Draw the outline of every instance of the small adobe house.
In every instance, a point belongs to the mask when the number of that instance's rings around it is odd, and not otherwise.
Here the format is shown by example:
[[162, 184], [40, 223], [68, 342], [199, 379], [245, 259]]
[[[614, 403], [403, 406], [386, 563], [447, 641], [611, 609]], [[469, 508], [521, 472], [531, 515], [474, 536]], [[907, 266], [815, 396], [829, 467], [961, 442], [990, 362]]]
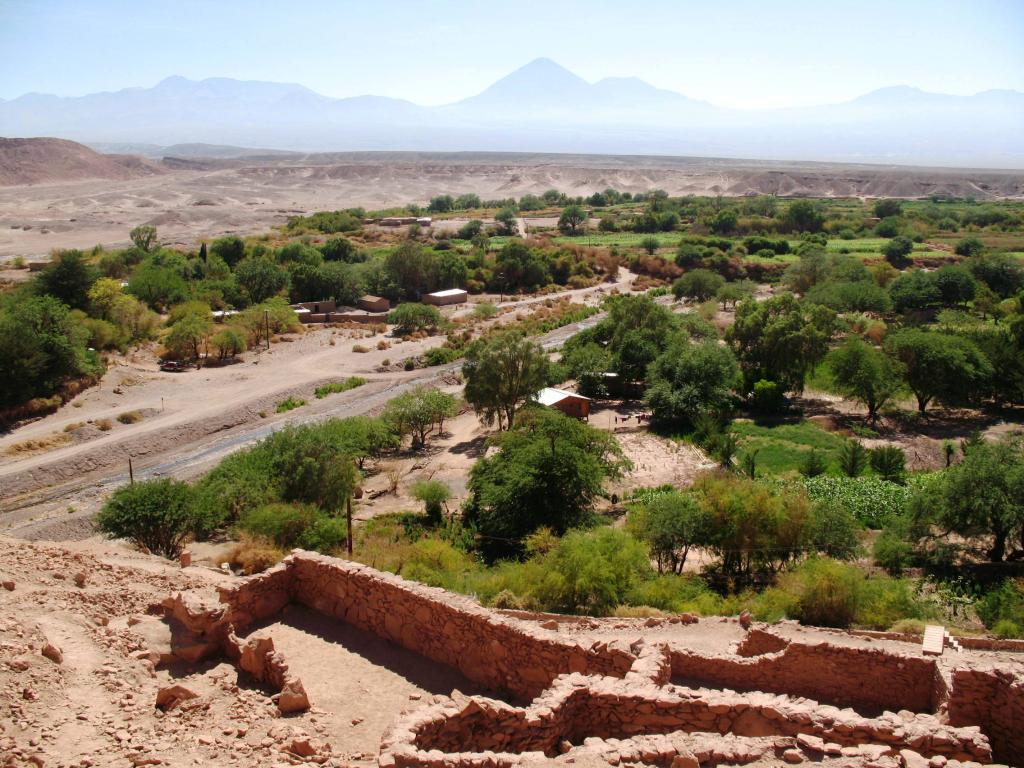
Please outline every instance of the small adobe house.
[[461, 289], [448, 289], [427, 294], [422, 297], [422, 302], [425, 304], [440, 306], [458, 304], [464, 303], [468, 301], [468, 291]]
[[584, 419], [589, 419], [591, 399], [576, 393], [550, 387], [543, 389], [534, 396], [536, 401], [541, 405], [559, 410], [568, 416]]

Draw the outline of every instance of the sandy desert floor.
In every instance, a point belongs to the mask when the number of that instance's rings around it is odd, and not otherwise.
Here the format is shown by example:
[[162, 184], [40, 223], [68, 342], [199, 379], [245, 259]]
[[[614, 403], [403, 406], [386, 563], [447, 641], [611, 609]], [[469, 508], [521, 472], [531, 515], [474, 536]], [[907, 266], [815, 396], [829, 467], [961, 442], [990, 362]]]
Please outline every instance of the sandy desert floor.
[[98, 180], [0, 188], [0, 257], [40, 257], [55, 248], [127, 245], [129, 230], [142, 223], [157, 226], [166, 244], [192, 246], [197, 240], [229, 233], [251, 234], [284, 222], [290, 215], [358, 206], [374, 209], [414, 202], [425, 204], [432, 195], [475, 192], [485, 199], [498, 199], [555, 189], [571, 194], [587, 195], [609, 187], [637, 193], [659, 188], [675, 195], [873, 196], [920, 197], [938, 193], [983, 199], [1024, 197], [1024, 173], [809, 163], [780, 163], [692, 158], [498, 154], [494, 153], [346, 153], [314, 155], [279, 160], [187, 161], [174, 163], [171, 173], [132, 180]]

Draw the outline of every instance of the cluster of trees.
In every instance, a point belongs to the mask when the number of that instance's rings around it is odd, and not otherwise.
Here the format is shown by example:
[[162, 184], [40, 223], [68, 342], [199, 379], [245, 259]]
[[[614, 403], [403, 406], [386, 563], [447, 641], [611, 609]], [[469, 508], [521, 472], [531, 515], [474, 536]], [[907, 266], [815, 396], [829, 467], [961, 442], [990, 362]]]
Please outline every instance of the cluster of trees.
[[205, 538], [227, 527], [268, 540], [281, 547], [302, 546], [331, 552], [347, 540], [346, 525], [339, 517], [362, 478], [366, 459], [380, 459], [398, 448], [406, 435], [410, 437], [414, 449], [423, 448], [431, 432], [442, 432], [444, 421], [457, 413], [458, 399], [434, 388], [416, 387], [390, 400], [381, 416], [334, 419], [316, 425], [285, 426], [254, 446], [228, 457], [194, 486], [166, 479], [140, 482], [115, 491], [96, 519], [100, 530], [111, 537], [126, 538], [151, 551], [170, 557], [176, 556], [189, 538]]
[[851, 559], [858, 551], [858, 523], [845, 509], [829, 504], [811, 502], [801, 488], [781, 487], [727, 473], [717, 473], [701, 476], [691, 488], [684, 491], [666, 488], [647, 495], [646, 503], [637, 506], [630, 514], [629, 528], [647, 544], [660, 572], [682, 573], [690, 551], [699, 548], [714, 555], [718, 561], [715, 569], [734, 587], [749, 584], [773, 575], [813, 554], [821, 554], [840, 559]]

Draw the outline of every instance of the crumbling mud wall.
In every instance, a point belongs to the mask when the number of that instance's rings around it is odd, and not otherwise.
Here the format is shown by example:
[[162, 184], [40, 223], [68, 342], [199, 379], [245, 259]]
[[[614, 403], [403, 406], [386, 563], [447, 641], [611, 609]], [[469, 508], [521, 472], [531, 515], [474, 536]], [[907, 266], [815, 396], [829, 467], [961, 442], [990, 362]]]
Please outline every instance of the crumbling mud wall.
[[282, 712], [309, 707], [301, 682], [289, 674], [287, 663], [258, 624], [273, 621], [290, 602], [302, 605], [456, 669], [477, 684], [527, 706], [457, 694], [403, 716], [383, 738], [381, 766], [513, 766], [538, 756], [591, 747], [621, 756], [635, 753], [648, 762], [668, 765], [686, 750], [704, 750], [711, 760], [739, 764], [799, 747], [808, 760], [823, 755], [898, 756], [903, 749], [920, 755], [986, 762], [995, 757], [1011, 764], [1024, 765], [1024, 671], [1011, 664], [997, 670], [945, 663], [914, 653], [837, 642], [792, 640], [759, 625], [752, 628], [732, 650], [715, 653], [697, 651], [674, 639], [653, 645], [635, 634], [626, 639], [577, 641], [568, 635], [482, 607], [469, 599], [350, 562], [298, 550], [276, 567], [221, 590], [219, 604], [210, 606], [180, 594], [164, 602], [166, 612], [190, 631], [187, 648], [194, 659], [220, 652], [277, 690]]
[[674, 649], [672, 656], [673, 678], [684, 682], [730, 688], [741, 691], [762, 691], [803, 696], [827, 703], [879, 711], [884, 709], [929, 712], [937, 706], [934, 696], [937, 668], [933, 659], [895, 653], [878, 649], [852, 647], [825, 643], [807, 643], [789, 642], [782, 650], [743, 657], [730, 654], [713, 656], [684, 649]]
[[312, 609], [366, 630], [430, 659], [459, 669], [470, 681], [526, 701], [535, 698], [563, 672], [578, 672], [623, 677], [635, 658], [629, 649], [602, 643], [584, 647], [547, 630], [504, 618], [472, 601], [440, 589], [427, 587], [371, 568], [333, 558], [303, 553], [290, 559], [292, 599]]
[[566, 674], [527, 708], [515, 708], [506, 703], [477, 697], [461, 701], [449, 700], [413, 713], [395, 725], [384, 739], [381, 766], [453, 768], [476, 765], [517, 765], [530, 756], [558, 754], [566, 744], [615, 740], [620, 759], [670, 763], [680, 751], [675, 745], [662, 754], [631, 740], [639, 736], [674, 733], [731, 734], [747, 741], [748, 753], [734, 747], [735, 752], [759, 758], [756, 739], [781, 736], [781, 744], [800, 742], [810, 757], [846, 752], [850, 757], [907, 749], [921, 755], [987, 762], [993, 758], [987, 741], [977, 728], [957, 728], [944, 724], [934, 715], [889, 714], [878, 718], [862, 717], [855, 712], [765, 693], [751, 695], [667, 686], [662, 683], [672, 668], [668, 650], [650, 645], [642, 651], [633, 669], [624, 679]]
[[956, 725], [980, 725], [991, 741], [994, 753], [997, 759], [1016, 765], [1024, 765], [1024, 677], [1009, 670], [965, 668], [952, 671], [952, 683], [948, 704], [948, 715], [950, 723]]

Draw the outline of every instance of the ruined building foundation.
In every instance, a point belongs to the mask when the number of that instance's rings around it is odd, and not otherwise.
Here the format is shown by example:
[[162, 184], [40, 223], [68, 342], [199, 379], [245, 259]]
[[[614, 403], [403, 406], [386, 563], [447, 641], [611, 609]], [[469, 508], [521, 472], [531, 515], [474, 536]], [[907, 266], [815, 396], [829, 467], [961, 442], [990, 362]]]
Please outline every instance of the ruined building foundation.
[[[738, 765], [781, 759], [863, 766], [943, 766], [949, 761], [1024, 765], [1024, 664], [983, 655], [930, 657], [909, 643], [879, 647], [841, 632], [809, 641], [769, 626], [755, 625], [732, 647], [708, 651], [659, 633], [580, 640], [541, 625], [481, 607], [471, 600], [358, 564], [298, 550], [273, 569], [221, 590], [219, 604], [209, 606], [186, 592], [164, 601], [165, 616], [180, 628], [176, 653], [191, 660], [223, 655], [279, 693], [278, 705], [283, 713], [310, 706], [305, 690], [267, 634], [254, 630], [293, 603], [348, 624], [457, 671], [496, 697], [453, 695], [399, 716], [384, 736], [378, 757], [381, 767], [488, 768], [534, 764], [561, 756], [586, 755], [614, 765], [636, 763], [667, 766]], [[650, 620], [651, 626], [699, 621], [693, 616]]]

